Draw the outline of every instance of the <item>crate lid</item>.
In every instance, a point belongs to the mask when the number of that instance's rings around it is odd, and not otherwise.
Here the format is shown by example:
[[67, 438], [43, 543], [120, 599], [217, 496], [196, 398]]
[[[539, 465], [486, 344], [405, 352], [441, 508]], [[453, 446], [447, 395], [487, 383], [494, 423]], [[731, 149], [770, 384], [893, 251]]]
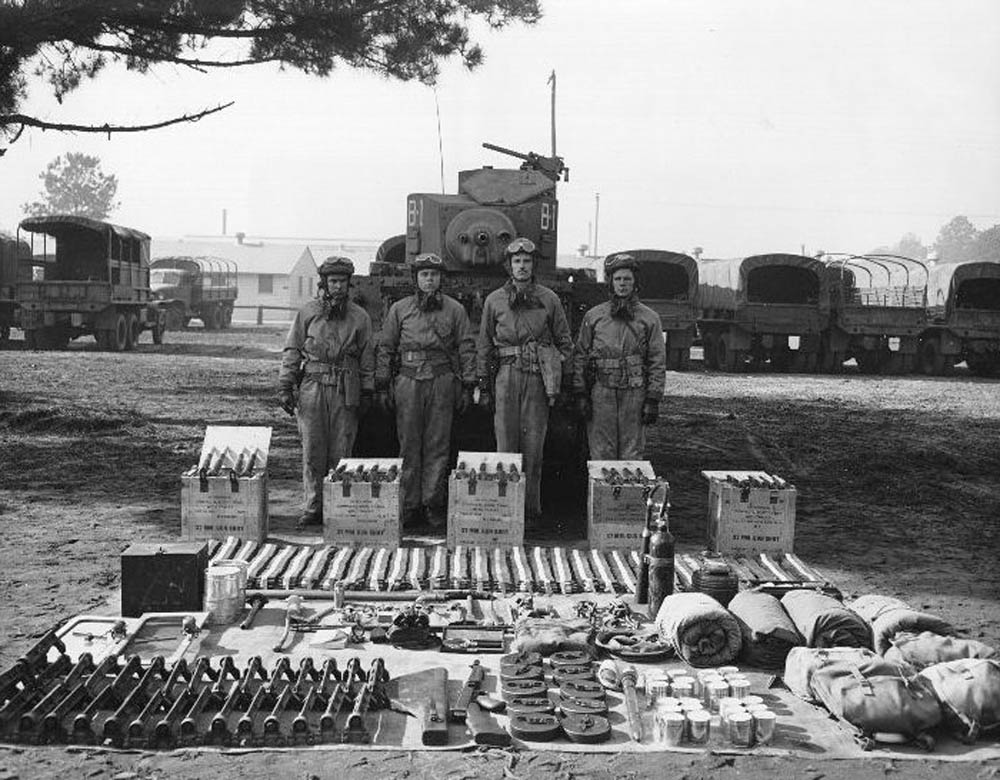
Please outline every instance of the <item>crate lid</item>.
[[272, 431], [272, 427], [238, 426], [220, 426], [208, 425], [206, 431], [199, 458], [199, 464], [213, 449], [225, 451], [221, 468], [233, 468], [244, 449], [256, 450], [255, 469], [261, 471], [266, 468]]
[[477, 471], [484, 462], [489, 470], [493, 469], [499, 462], [509, 467], [510, 464], [515, 465], [520, 472], [522, 469], [522, 453], [488, 452], [481, 452], [459, 451], [457, 459], [457, 463], [465, 462], [468, 468], [475, 468]]
[[613, 468], [618, 470], [627, 469], [634, 471], [638, 469], [647, 477], [654, 480], [656, 476], [650, 461], [626, 460], [587, 460], [588, 476], [591, 478], [598, 479], [602, 478], [602, 469], [606, 468], [610, 469]]

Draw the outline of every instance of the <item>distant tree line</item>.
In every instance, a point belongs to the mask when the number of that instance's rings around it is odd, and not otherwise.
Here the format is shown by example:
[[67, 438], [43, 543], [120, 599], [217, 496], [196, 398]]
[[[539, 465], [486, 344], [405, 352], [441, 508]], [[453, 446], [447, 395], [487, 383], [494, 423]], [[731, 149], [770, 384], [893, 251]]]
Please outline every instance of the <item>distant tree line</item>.
[[980, 259], [989, 259], [1000, 260], [1000, 223], [980, 231], [966, 216], [956, 216], [941, 228], [932, 246], [925, 246], [915, 233], [907, 233], [894, 245], [877, 247], [870, 252], [896, 254], [919, 259], [926, 259], [933, 254], [940, 262], [956, 262]]

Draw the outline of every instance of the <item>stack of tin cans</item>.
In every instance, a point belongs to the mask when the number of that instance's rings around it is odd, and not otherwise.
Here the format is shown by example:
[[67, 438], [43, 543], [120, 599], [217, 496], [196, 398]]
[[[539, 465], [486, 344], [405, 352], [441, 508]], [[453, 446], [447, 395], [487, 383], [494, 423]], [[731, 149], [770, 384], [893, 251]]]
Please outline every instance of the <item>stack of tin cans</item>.
[[647, 705], [654, 710], [654, 741], [666, 745], [704, 745], [714, 737], [716, 741], [738, 747], [769, 744], [773, 738], [777, 715], [763, 703], [762, 697], [750, 693], [750, 682], [735, 665], [713, 669], [703, 669], [693, 673], [684, 667], [648, 672], [646, 680]]

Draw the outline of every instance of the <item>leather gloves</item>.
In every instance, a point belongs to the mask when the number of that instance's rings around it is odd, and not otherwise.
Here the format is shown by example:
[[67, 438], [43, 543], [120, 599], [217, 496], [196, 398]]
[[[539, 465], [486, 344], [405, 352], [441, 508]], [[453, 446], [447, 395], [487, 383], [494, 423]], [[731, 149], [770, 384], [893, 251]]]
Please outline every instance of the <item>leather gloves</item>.
[[463, 387], [456, 399], [455, 406], [455, 411], [459, 416], [466, 414], [473, 404], [474, 387]]
[[593, 412], [590, 398], [586, 395], [581, 394], [576, 397], [575, 406], [577, 414], [581, 420], [587, 421], [591, 419]]
[[654, 399], [647, 399], [643, 404], [641, 414], [641, 423], [644, 425], [651, 425], [657, 422], [659, 415], [659, 401]]
[[281, 409], [291, 416], [295, 415], [296, 406], [296, 402], [294, 393], [291, 389], [283, 388], [278, 392], [278, 403]]
[[390, 393], [385, 391], [381, 391], [375, 394], [375, 405], [383, 414], [390, 415], [395, 411], [395, 403], [393, 395]]

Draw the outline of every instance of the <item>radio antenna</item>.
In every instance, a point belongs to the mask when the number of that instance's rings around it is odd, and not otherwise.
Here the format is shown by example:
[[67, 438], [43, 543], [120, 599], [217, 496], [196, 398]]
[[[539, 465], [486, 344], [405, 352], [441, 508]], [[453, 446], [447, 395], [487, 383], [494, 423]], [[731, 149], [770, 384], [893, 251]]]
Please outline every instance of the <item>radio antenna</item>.
[[556, 71], [553, 69], [548, 80], [551, 85], [551, 153], [552, 157], [557, 157], [556, 140]]
[[443, 149], [440, 109], [436, 87], [432, 87], [434, 96], [437, 122], [437, 129], [439, 149], [441, 192], [445, 194], [444, 168]]

